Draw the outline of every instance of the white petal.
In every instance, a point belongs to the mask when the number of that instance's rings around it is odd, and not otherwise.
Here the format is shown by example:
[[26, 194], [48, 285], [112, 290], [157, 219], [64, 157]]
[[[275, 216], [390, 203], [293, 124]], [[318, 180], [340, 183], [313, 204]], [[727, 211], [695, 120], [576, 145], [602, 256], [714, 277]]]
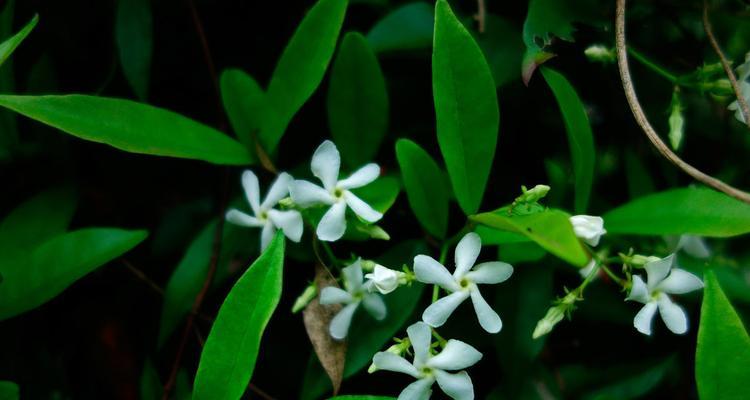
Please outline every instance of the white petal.
[[274, 206], [282, 199], [288, 195], [290, 183], [294, 180], [288, 173], [282, 172], [278, 176], [272, 185], [260, 207], [261, 209], [268, 210]]
[[402, 272], [393, 270], [378, 264], [376, 264], [373, 272], [365, 275], [365, 276], [380, 293], [387, 294], [395, 290], [399, 285], [401, 277], [406, 275]]
[[709, 248], [706, 243], [704, 239], [698, 236], [692, 235], [682, 235], [676, 248], [683, 250], [687, 254], [693, 257], [701, 259], [705, 259], [710, 257], [711, 253]]
[[651, 335], [651, 331], [652, 321], [657, 308], [657, 303], [652, 301], [645, 304], [641, 309], [636, 315], [633, 322], [635, 328], [640, 332], [647, 335]]
[[505, 281], [513, 274], [513, 267], [509, 264], [497, 261], [495, 262], [488, 262], [482, 263], [476, 266], [464, 276], [473, 283], [485, 284], [497, 284]]
[[417, 322], [407, 328], [407, 333], [411, 343], [414, 353], [414, 363], [417, 368], [419, 368], [424, 365], [429, 357], [429, 350], [431, 343], [432, 336], [430, 327], [423, 322]]
[[344, 234], [346, 230], [346, 221], [345, 219], [346, 203], [342, 202], [339, 202], [332, 205], [322, 218], [317, 226], [316, 233], [319, 239], [325, 241], [335, 241], [341, 238]]
[[283, 230], [285, 236], [294, 242], [299, 242], [303, 232], [303, 221], [300, 213], [295, 210], [280, 211], [278, 210], [272, 209], [268, 211], [268, 217], [275, 226]]
[[415, 378], [419, 378], [419, 371], [410, 363], [404, 358], [389, 352], [377, 352], [373, 358], [373, 363], [377, 369], [385, 370], [407, 374]]
[[453, 275], [459, 279], [464, 276], [467, 271], [473, 266], [481, 250], [481, 239], [476, 233], [471, 232], [467, 234], [460, 240], [455, 249], [455, 260], [456, 268]]
[[340, 155], [334, 143], [329, 140], [326, 140], [317, 148], [313, 155], [311, 165], [311, 169], [314, 175], [320, 179], [327, 191], [331, 192], [335, 189], [338, 178], [340, 166]]
[[332, 286], [328, 286], [321, 290], [319, 300], [320, 304], [325, 305], [337, 304], [348, 303], [352, 301], [353, 299], [352, 295], [346, 291], [340, 288]]
[[582, 239], [591, 246], [597, 246], [600, 240], [601, 236], [605, 234], [606, 230], [604, 228], [604, 222], [602, 218], [597, 216], [581, 215], [578, 215], [570, 217], [570, 221], [576, 236]]
[[467, 372], [463, 371], [453, 374], [439, 370], [434, 371], [439, 386], [448, 396], [456, 400], [474, 400], [473, 384]]
[[260, 201], [259, 184], [257, 176], [250, 170], [245, 170], [242, 175], [242, 184], [244, 189], [245, 195], [255, 215], [259, 215], [259, 207]]
[[428, 400], [432, 394], [431, 387], [435, 380], [431, 378], [425, 378], [416, 381], [407, 386], [400, 394], [397, 400]]
[[329, 331], [330, 335], [335, 339], [342, 340], [347, 336], [354, 312], [359, 305], [359, 302], [355, 302], [343, 307], [330, 322]]
[[362, 303], [365, 308], [376, 320], [381, 321], [386, 317], [387, 313], [386, 305], [382, 298], [377, 294], [367, 294], [363, 299]]
[[590, 275], [595, 268], [597, 264], [596, 260], [592, 258], [587, 264], [586, 266], [582, 268], [578, 271], [581, 277], [585, 279], [586, 278]]
[[234, 224], [242, 226], [253, 227], [260, 227], [266, 225], [258, 219], [235, 209], [230, 209], [226, 214], [226, 220]]
[[349, 177], [338, 182], [337, 186], [342, 189], [350, 189], [362, 187], [376, 180], [380, 174], [380, 167], [373, 162], [362, 167], [349, 176]]
[[369, 205], [351, 192], [349, 191], [344, 191], [344, 198], [346, 203], [352, 210], [356, 214], [360, 217], [366, 221], [371, 222], [376, 222], [382, 218], [382, 213], [375, 210]]
[[669, 330], [676, 334], [683, 334], [687, 332], [687, 317], [685, 311], [678, 305], [672, 302], [668, 295], [663, 294], [659, 296], [658, 302], [658, 306], [661, 317]]
[[269, 220], [264, 225], [261, 234], [261, 251], [265, 249], [269, 245], [272, 240], [277, 229], [274, 226]]
[[344, 281], [345, 286], [348, 292], [353, 293], [359, 290], [362, 286], [363, 278], [363, 274], [361, 264], [361, 260], [357, 259], [354, 263], [342, 269], [342, 274]]
[[310, 182], [302, 180], [295, 180], [289, 184], [290, 195], [294, 203], [302, 207], [308, 207], [313, 205], [324, 204], [328, 205], [333, 204], [335, 200], [329, 192], [322, 188]]
[[478, 288], [471, 289], [471, 299], [479, 322], [483, 329], [490, 333], [498, 333], [502, 328], [502, 322], [499, 316], [487, 303], [482, 296]]
[[648, 262], [644, 267], [647, 272], [647, 285], [650, 291], [653, 291], [661, 281], [665, 279], [669, 273], [674, 261], [675, 255], [673, 254], [656, 261]]
[[461, 290], [440, 299], [431, 305], [423, 312], [422, 319], [431, 326], [436, 327], [442, 326], [457, 307], [470, 296], [468, 291]]
[[416, 278], [418, 281], [429, 284], [435, 284], [447, 290], [452, 292], [460, 290], [460, 287], [456, 280], [445, 267], [431, 257], [424, 255], [417, 255], [414, 259], [414, 270]]
[[669, 276], [660, 283], [657, 287], [661, 291], [672, 294], [682, 294], [703, 288], [703, 283], [700, 278], [689, 272], [679, 269], [673, 269]]
[[637, 275], [632, 275], [632, 285], [629, 296], [625, 299], [636, 301], [644, 304], [650, 302], [650, 294], [646, 286], [641, 277]]
[[482, 358], [482, 354], [473, 347], [459, 340], [450, 339], [443, 350], [437, 355], [429, 359], [427, 363], [428, 366], [444, 370], [459, 370], [467, 368], [477, 363]]

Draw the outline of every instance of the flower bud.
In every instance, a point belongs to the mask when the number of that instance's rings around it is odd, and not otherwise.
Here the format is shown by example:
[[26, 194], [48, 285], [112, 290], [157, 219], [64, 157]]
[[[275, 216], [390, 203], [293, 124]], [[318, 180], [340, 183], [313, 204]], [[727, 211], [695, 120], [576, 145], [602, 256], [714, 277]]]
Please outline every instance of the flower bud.
[[316, 297], [317, 293], [317, 288], [315, 284], [311, 283], [296, 300], [293, 305], [292, 309], [292, 313], [296, 313], [303, 309]]
[[[403, 339], [393, 339], [397, 341], [397, 343], [389, 347], [385, 352], [388, 352], [400, 356], [407, 351], [411, 344], [410, 340], [407, 338]], [[369, 373], [373, 373], [379, 369], [372, 362], [367, 371]]]
[[611, 63], [616, 61], [616, 54], [614, 49], [606, 47], [602, 45], [592, 45], [585, 49], [584, 53], [589, 60], [593, 62]]
[[559, 306], [555, 306], [550, 308], [546, 314], [537, 324], [532, 335], [533, 339], [536, 339], [549, 333], [553, 330], [554, 326], [562, 320], [565, 314], [563, 307]]
[[646, 256], [638, 254], [634, 254], [636, 255], [631, 256], [623, 261], [634, 266], [640, 267], [644, 266], [648, 263], [660, 260], [660, 258], [655, 256]]
[[604, 229], [604, 223], [602, 218], [597, 216], [579, 215], [570, 217], [570, 219], [575, 235], [587, 243], [592, 246], [597, 246], [602, 235], [606, 234], [606, 229]]
[[672, 101], [670, 107], [669, 126], [670, 130], [668, 136], [670, 140], [671, 147], [675, 150], [679, 148], [682, 142], [684, 131], [684, 116], [683, 116], [681, 103], [678, 90], [673, 93]]
[[365, 278], [369, 280], [380, 293], [385, 295], [395, 290], [406, 278], [406, 274], [402, 272], [390, 269], [378, 264], [374, 266], [373, 273], [366, 274]]

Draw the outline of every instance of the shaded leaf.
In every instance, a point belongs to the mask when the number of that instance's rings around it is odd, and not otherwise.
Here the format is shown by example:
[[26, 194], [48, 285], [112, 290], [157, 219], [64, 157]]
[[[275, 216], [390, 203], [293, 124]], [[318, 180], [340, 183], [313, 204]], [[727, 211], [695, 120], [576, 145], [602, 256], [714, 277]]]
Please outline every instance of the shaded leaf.
[[158, 373], [155, 368], [152, 361], [146, 358], [141, 375], [140, 382], [140, 390], [141, 400], [157, 400], [161, 398], [163, 393], [163, 388]]
[[492, 14], [485, 15], [485, 28], [484, 32], [473, 32], [476, 39], [484, 54], [491, 71], [496, 86], [499, 87], [520, 78], [519, 67], [521, 64], [524, 52], [524, 44], [519, 29], [506, 19]]
[[252, 156], [255, 150], [255, 142], [254, 138], [261, 126], [262, 120], [266, 114], [265, 94], [262, 89], [254, 79], [243, 71], [238, 69], [226, 69], [220, 76], [220, 87], [223, 105], [236, 136], [246, 147]]
[[413, 2], [404, 5], [391, 12], [375, 24], [367, 34], [367, 39], [375, 52], [381, 52], [426, 49], [432, 47], [434, 20], [433, 7], [425, 2]]
[[145, 101], [148, 95], [150, 76], [151, 61], [153, 48], [153, 25], [150, 4], [150, 0], [118, 0], [118, 4], [115, 25], [115, 35], [121, 63], [125, 77], [140, 100]]
[[4, 63], [35, 27], [39, 20], [38, 15], [35, 15], [20, 31], [0, 44], [0, 67]]
[[18, 400], [20, 397], [20, 390], [17, 384], [13, 382], [7, 381], [0, 381], [0, 399], [5, 400]]

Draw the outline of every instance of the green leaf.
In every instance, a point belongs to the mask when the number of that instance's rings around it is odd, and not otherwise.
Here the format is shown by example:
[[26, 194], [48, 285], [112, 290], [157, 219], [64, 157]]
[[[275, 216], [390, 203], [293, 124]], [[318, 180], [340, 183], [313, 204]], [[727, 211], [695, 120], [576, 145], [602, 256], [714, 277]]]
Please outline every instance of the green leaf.
[[647, 195], [655, 192], [655, 185], [651, 174], [644, 164], [642, 159], [637, 156], [633, 150], [626, 150], [624, 155], [625, 167], [625, 171], [628, 193], [631, 199]]
[[34, 28], [38, 22], [38, 15], [35, 15], [20, 31], [13, 36], [1, 43], [0, 44], [0, 67], [4, 63], [21, 43], [29, 34]]
[[332, 68], [327, 100], [327, 109], [331, 133], [340, 150], [343, 161], [352, 167], [358, 167], [372, 160], [377, 153], [388, 126], [388, 97], [385, 81], [377, 59], [364, 37], [358, 32], [350, 32], [345, 35]]
[[347, 0], [319, 0], [301, 22], [285, 49], [274, 71], [267, 90], [267, 97], [269, 112], [263, 123], [259, 136], [260, 141], [265, 150], [270, 153], [274, 151], [292, 118], [315, 91], [322, 80], [334, 52], [347, 7]]
[[413, 2], [404, 5], [393, 11], [377, 22], [367, 34], [367, 39], [375, 52], [379, 53], [384, 52], [426, 49], [432, 46], [434, 17], [432, 5], [422, 2]]
[[141, 374], [140, 383], [140, 388], [141, 400], [156, 400], [160, 399], [163, 393], [163, 388], [158, 373], [151, 360], [147, 358], [144, 363], [143, 369]]
[[248, 152], [242, 145], [220, 132], [173, 112], [128, 100], [82, 95], [48, 96], [26, 96], [0, 95], [0, 105], [33, 119], [59, 129], [74, 136], [87, 140], [106, 144], [122, 150], [136, 153], [201, 160], [217, 164], [241, 165], [248, 164], [251, 160]]
[[151, 62], [153, 47], [153, 27], [150, 0], [118, 0], [118, 5], [115, 24], [115, 34], [121, 63], [125, 77], [140, 100], [145, 101], [148, 96]]
[[639, 198], [606, 213], [603, 217], [607, 231], [612, 234], [659, 235], [670, 235], [691, 234], [710, 237], [730, 237], [750, 232], [750, 206], [742, 202], [710, 189], [699, 187], [691, 187], [668, 190]]
[[246, 147], [252, 156], [255, 150], [255, 142], [254, 138], [261, 126], [262, 120], [266, 114], [265, 93], [254, 79], [243, 71], [238, 69], [227, 69], [220, 76], [220, 87], [223, 105], [236, 136]]
[[485, 28], [484, 32], [473, 32], [476, 39], [484, 54], [491, 71], [495, 84], [498, 87], [520, 78], [519, 66], [521, 65], [522, 59], [524, 52], [524, 45], [522, 40], [520, 31], [507, 19], [488, 13], [485, 17]]
[[263, 332], [281, 298], [284, 251], [284, 234], [278, 231], [271, 243], [235, 284], [224, 301], [209, 334], [202, 352], [194, 385], [193, 399], [239, 399], [243, 394], [253, 374]]
[[593, 135], [585, 108], [573, 87], [563, 75], [549, 68], [542, 68], [541, 72], [551, 89], [557, 101], [565, 123], [571, 155], [575, 180], [575, 214], [584, 214], [587, 209], [593, 181], [595, 158], [596, 151], [594, 145]]
[[484, 246], [520, 243], [524, 243], [531, 242], [529, 238], [519, 233], [495, 229], [484, 225], [480, 225], [475, 227], [475, 232], [479, 235]]
[[420, 224], [431, 234], [439, 238], [444, 238], [446, 233], [448, 221], [449, 197], [443, 181], [443, 173], [435, 161], [417, 144], [407, 139], [399, 139], [396, 144], [396, 154], [403, 178], [409, 204]]
[[445, 0], [438, 0], [436, 7], [434, 44], [432, 60], [432, 78], [437, 124], [438, 140], [458, 203], [466, 215], [475, 213], [480, 206], [492, 164], [496, 146], [499, 126], [499, 112], [494, 82], [481, 50], [470, 34], [458, 20]]
[[523, 214], [509, 213], [507, 206], [494, 211], [470, 216], [471, 220], [495, 229], [521, 234], [533, 241], [551, 253], [576, 266], [581, 267], [585, 266], [589, 260], [589, 256], [575, 234], [569, 220], [570, 215], [561, 210], [553, 209], [545, 209], [537, 213]]
[[5, 400], [18, 400], [20, 397], [20, 390], [17, 384], [13, 382], [7, 381], [0, 381], [0, 399]]
[[675, 358], [669, 358], [664, 361], [644, 369], [643, 365], [634, 373], [628, 375], [622, 374], [618, 380], [596, 390], [582, 396], [581, 400], [602, 400], [625, 399], [636, 399], [644, 396], [657, 388], [659, 384], [663, 381], [670, 369], [674, 368]]
[[0, 288], [0, 320], [6, 319], [39, 306], [56, 296], [76, 281], [95, 269], [111, 261], [133, 248], [147, 237], [148, 233], [142, 230], [125, 230], [113, 228], [86, 228], [57, 236], [45, 242], [30, 252], [13, 258], [0, 260], [0, 272], [4, 280]]
[[750, 380], [750, 338], [737, 313], [727, 298], [712, 271], [707, 271], [704, 277], [705, 285], [698, 336], [696, 355], [695, 373], [699, 395], [702, 400], [738, 400], [747, 398], [747, 384]]
[[396, 398], [392, 397], [383, 396], [363, 395], [344, 395], [340, 396], [329, 398], [329, 400], [396, 400]]
[[384, 213], [391, 208], [400, 193], [401, 187], [400, 181], [394, 176], [385, 175], [380, 177], [372, 183], [360, 188], [353, 189], [352, 192], [368, 204], [374, 209], [379, 212]]

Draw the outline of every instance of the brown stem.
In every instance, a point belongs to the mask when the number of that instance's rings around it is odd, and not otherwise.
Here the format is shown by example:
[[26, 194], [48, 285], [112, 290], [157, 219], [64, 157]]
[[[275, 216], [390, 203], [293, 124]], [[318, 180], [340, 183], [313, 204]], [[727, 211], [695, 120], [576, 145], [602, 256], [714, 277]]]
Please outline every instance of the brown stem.
[[486, 12], [485, 0], [477, 0], [477, 14], [474, 16], [478, 23], [478, 30], [481, 34], [485, 32]]
[[274, 398], [259, 388], [255, 385], [251, 383], [248, 384], [248, 389], [255, 393], [261, 398], [265, 400], [275, 400]]
[[122, 261], [125, 265], [134, 275], [145, 283], [153, 290], [157, 293], [163, 296], [164, 294], [164, 290], [149, 278], [140, 270], [134, 266], [127, 260], [123, 259]]
[[703, 26], [710, 43], [720, 60], [723, 68], [730, 82], [735, 94], [746, 124], [750, 129], [750, 108], [746, 100], [742, 94], [739, 82], [738, 82], [730, 63], [724, 54], [713, 32], [711, 23], [709, 17], [709, 10], [708, 1], [704, 0], [703, 15]]
[[626, 0], [616, 0], [616, 46], [619, 69], [626, 98], [636, 121], [653, 145], [664, 157], [693, 178], [708, 186], [746, 203], [750, 204], [750, 194], [729, 185], [697, 169], [684, 161], [671, 150], [662, 140], [651, 125], [640, 104], [633, 85], [628, 62], [625, 31], [625, 20]]

